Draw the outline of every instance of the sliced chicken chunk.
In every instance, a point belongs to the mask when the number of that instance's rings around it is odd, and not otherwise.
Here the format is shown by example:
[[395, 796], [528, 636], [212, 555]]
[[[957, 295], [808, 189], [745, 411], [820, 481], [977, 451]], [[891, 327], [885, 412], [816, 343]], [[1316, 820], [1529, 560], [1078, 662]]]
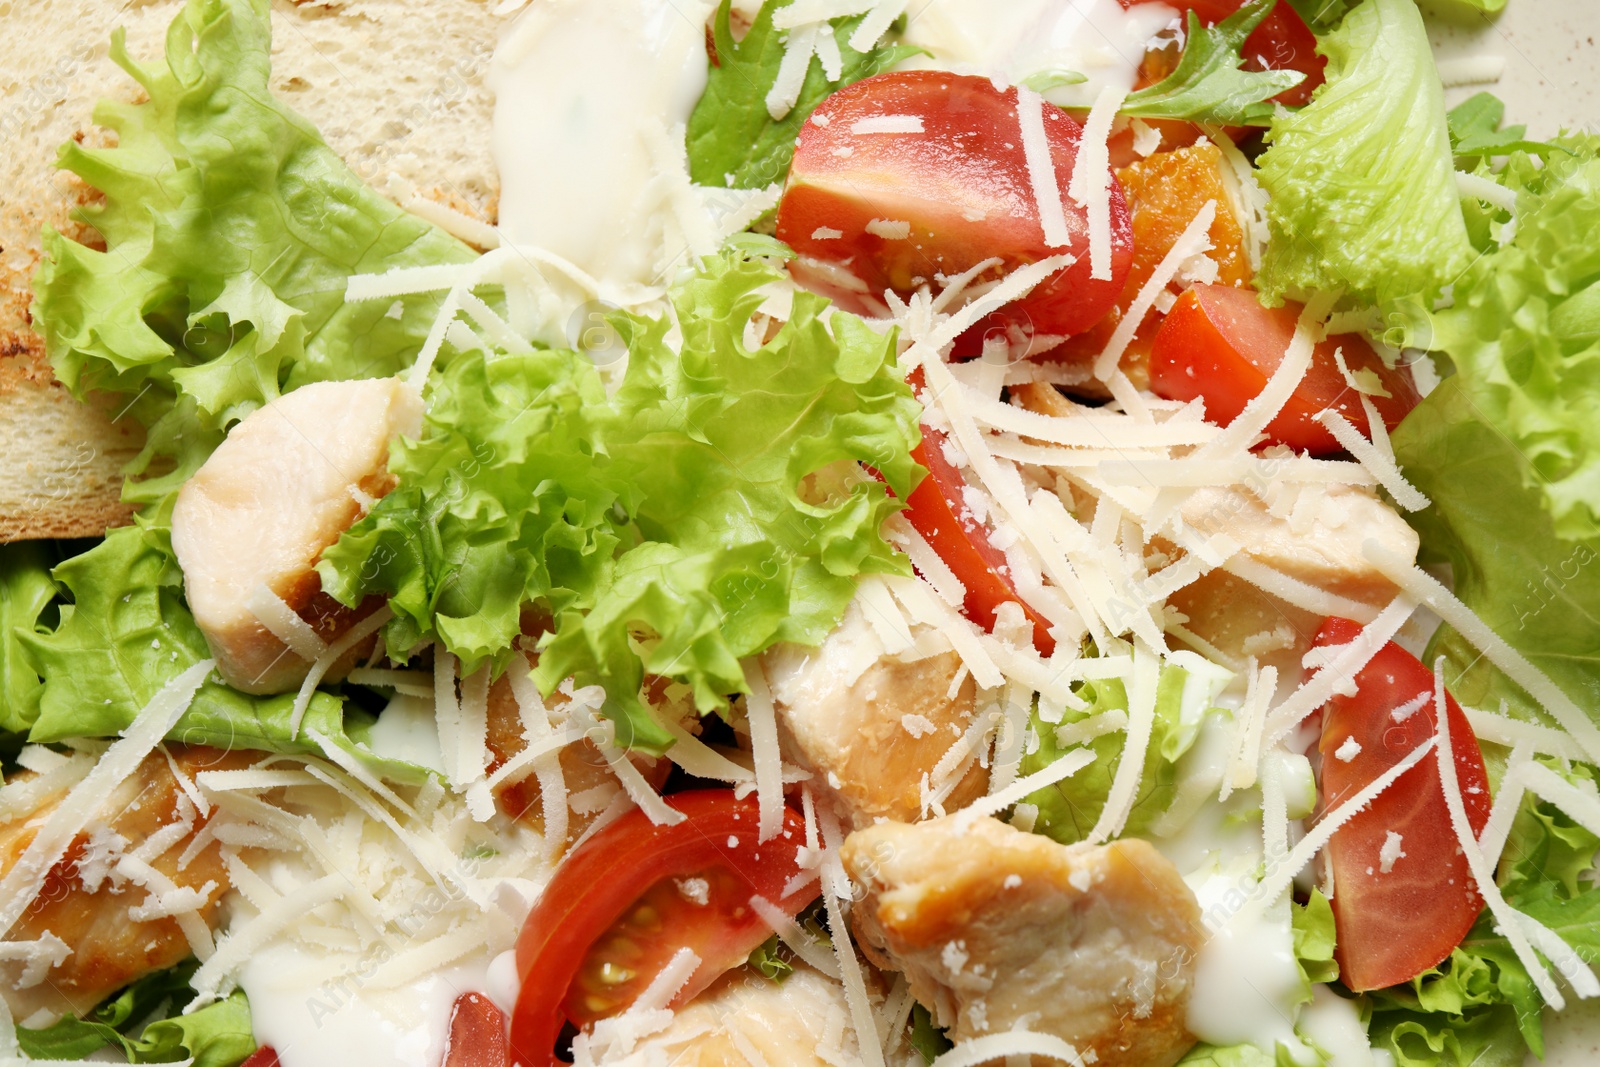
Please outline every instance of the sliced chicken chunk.
[[[1185, 525], [1203, 535], [1225, 534], [1239, 544], [1243, 559], [1318, 590], [1380, 608], [1395, 596], [1399, 590], [1365, 557], [1364, 542], [1374, 540], [1389, 554], [1414, 561], [1419, 545], [1419, 535], [1370, 488], [1346, 485], [1303, 485], [1284, 515], [1275, 514], [1258, 496], [1242, 487], [1209, 487], [1196, 490], [1184, 502], [1181, 512]], [[1292, 588], [1273, 588], [1264, 581], [1262, 586], [1292, 605], [1298, 597]]]
[[853, 826], [867, 826], [880, 817], [909, 822], [921, 817], [925, 792], [944, 795], [942, 806], [951, 811], [985, 793], [988, 773], [973, 760], [946, 759], [973, 721], [976, 689], [971, 677], [962, 677], [959, 659], [953, 652], [943, 651], [913, 659], [916, 646], [899, 656], [889, 656], [857, 603], [852, 603], [843, 620], [818, 649], [782, 644], [765, 655], [764, 668], [773, 693], [783, 753], [817, 776], [812, 787], [830, 798]]
[[1203, 939], [1200, 912], [1193, 895], [1171, 863], [1147, 843], [1133, 838], [1100, 847], [1064, 846], [991, 819], [970, 819], [959, 814], [914, 825], [885, 823], [853, 833], [842, 848], [846, 871], [867, 891], [853, 913], [857, 936], [875, 963], [906, 974], [915, 995], [958, 1040], [1022, 1027], [1060, 1037], [1104, 1067], [1171, 1067], [1195, 1042], [1184, 1024], [1197, 951]]
[[779, 984], [745, 970], [733, 971], [675, 1014], [667, 1028], [643, 1040], [631, 1053], [609, 1042], [595, 1063], [669, 1064], [673, 1067], [835, 1067], [839, 1064], [860, 1062], [841, 984], [802, 965]]
[[390, 443], [397, 435], [418, 436], [423, 409], [420, 394], [407, 383], [392, 379], [317, 383], [300, 388], [255, 411], [231, 429], [227, 439], [179, 492], [172, 520], [172, 542], [183, 571], [188, 602], [227, 682], [248, 693], [273, 693], [297, 687], [323, 645], [348, 628], [358, 616], [324, 596], [313, 566], [323, 552], [395, 483], [387, 468]]
[[[180, 893], [164, 902], [179, 910], [187, 903], [200, 903], [195, 915], [209, 932], [217, 928], [220, 901], [231, 885], [215, 841], [190, 854], [190, 846], [206, 824], [173, 773], [173, 765], [191, 781], [199, 771], [247, 767], [253, 755], [173, 745], [171, 765], [160, 751], [146, 758], [135, 773], [117, 787], [48, 875], [38, 896], [0, 942], [0, 989], [19, 1022], [36, 1014], [84, 1013], [123, 986], [149, 973], [174, 966], [194, 953], [178, 919], [167, 915], [156, 898], [176, 887]], [[24, 853], [43, 822], [63, 798], [73, 777], [63, 764], [36, 775], [26, 771], [13, 776], [0, 791], [0, 867], [9, 871]], [[29, 942], [54, 948], [54, 955], [33, 954], [29, 959], [3, 948]]]
[[[586, 738], [566, 744], [542, 763], [548, 769], [553, 762], [565, 788], [567, 811], [552, 813], [545, 808], [538, 762], [508, 779], [494, 791], [500, 811], [537, 829], [542, 834], [554, 829], [561, 834], [563, 845], [581, 836], [623, 788], [594, 741]], [[518, 703], [507, 671], [489, 687], [486, 743], [492, 758], [487, 770], [491, 775], [522, 753], [539, 734], [529, 727], [528, 716], [540, 714], [539, 708], [524, 709]], [[672, 768], [668, 760], [635, 754], [628, 757], [652, 787], [660, 790]], [[556, 724], [560, 724], [569, 698], [559, 690], [544, 702]]]

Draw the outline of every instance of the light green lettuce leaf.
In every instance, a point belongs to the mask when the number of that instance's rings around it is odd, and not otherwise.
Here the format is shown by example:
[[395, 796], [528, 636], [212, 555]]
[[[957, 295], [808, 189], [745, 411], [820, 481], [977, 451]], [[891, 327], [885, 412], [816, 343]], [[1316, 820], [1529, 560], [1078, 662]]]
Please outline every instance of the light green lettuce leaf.
[[377, 590], [397, 594], [393, 649], [432, 635], [471, 665], [506, 655], [529, 603], [555, 623], [541, 641], [536, 681], [548, 692], [567, 677], [604, 686], [623, 743], [663, 749], [670, 741], [637, 696], [646, 672], [687, 682], [702, 713], [718, 709], [745, 686], [740, 660], [784, 640], [816, 645], [839, 620], [861, 573], [906, 572], [906, 564], [881, 537], [881, 524], [899, 505], [876, 480], [839, 477], [866, 462], [904, 499], [918, 471], [909, 454], [919, 438], [919, 407], [894, 369], [895, 339], [844, 313], [822, 318], [827, 301], [802, 292], [781, 331], [757, 349], [745, 348], [744, 330], [777, 270], [739, 250], [727, 250], [671, 290], [674, 320], [619, 314], [612, 320], [630, 351], [626, 375], [615, 395], [606, 400], [581, 355], [550, 351], [525, 357], [463, 355], [444, 368], [424, 441], [402, 447], [393, 466], [401, 484], [323, 557], [324, 587], [348, 605]]
[[[1135, 799], [1123, 833], [1133, 837], [1142, 834], [1170, 808], [1178, 792], [1181, 775], [1180, 758], [1194, 745], [1205, 709], [1198, 715], [1184, 715], [1184, 694], [1191, 673], [1170, 663], [1163, 667], [1158, 685], [1152, 734]], [[1093, 829], [1108, 796], [1125, 743], [1125, 732], [1114, 729], [1089, 743], [1096, 757], [1093, 763], [1063, 781], [1031, 795], [1025, 801], [1039, 808], [1034, 830], [1067, 845], [1085, 839]], [[1082, 683], [1077, 694], [1090, 705], [1084, 712], [1067, 711], [1059, 725], [1068, 725], [1106, 712], [1128, 710], [1126, 687], [1116, 678]], [[1041, 740], [1037, 749], [1024, 757], [1020, 773], [1027, 774], [1047, 767], [1066, 752], [1056, 741], [1056, 726], [1042, 721], [1035, 713], [1033, 725]]]
[[131, 499], [156, 500], [190, 472], [220, 440], [223, 427], [286, 390], [310, 381], [385, 376], [410, 363], [437, 310], [437, 296], [405, 298], [394, 315], [386, 302], [345, 303], [345, 282], [351, 274], [408, 266], [469, 261], [473, 250], [386, 200], [361, 182], [306, 122], [274, 97], [268, 87], [270, 47], [269, 0], [189, 0], [168, 31], [165, 62], [146, 68], [127, 55], [121, 30], [113, 36], [112, 55], [149, 97], [143, 104], [101, 101], [94, 118], [116, 134], [116, 148], [89, 148], [71, 141], [61, 150], [61, 165], [106, 195], [82, 215], [106, 239], [103, 253], [47, 231], [32, 313], [58, 377], [77, 395], [101, 389], [136, 397], [131, 412], [152, 428], [149, 445], [133, 470], [147, 473], [156, 455], [176, 458], [176, 471], [130, 493]]
[[1600, 247], [1590, 238], [1600, 225], [1600, 138], [1573, 135], [1552, 142], [1564, 151], [1551, 152], [1542, 163], [1525, 152], [1514, 153], [1497, 179], [1516, 193], [1515, 223], [1509, 243], [1482, 256], [1455, 282], [1452, 303], [1403, 340], [1448, 353], [1464, 393], [1479, 418], [1504, 435], [1527, 462], [1519, 470], [1520, 483], [1535, 491], [1553, 518], [1555, 535], [1574, 543], [1593, 539], [1600, 530]]
[[28, 657], [21, 635], [35, 632], [43, 615], [57, 596], [59, 590], [49, 574], [56, 557], [45, 545], [35, 542], [21, 542], [0, 547], [0, 731], [25, 734], [38, 715], [42, 684], [37, 670]]
[[469, 672], [489, 658], [503, 661], [520, 630], [523, 606], [539, 602], [547, 613], [566, 608], [580, 593], [596, 587], [619, 542], [610, 511], [629, 490], [597, 448], [596, 418], [606, 405], [605, 391], [590, 361], [571, 351], [535, 351], [489, 358], [480, 351], [457, 356], [435, 377], [423, 439], [396, 444], [389, 465], [401, 485], [325, 553], [318, 565], [325, 591], [352, 606], [371, 594], [387, 594], [396, 618], [386, 627], [386, 647], [402, 654], [424, 640], [441, 639]]
[[1201, 1043], [1192, 1048], [1175, 1067], [1316, 1067], [1324, 1061], [1312, 1049], [1310, 1061], [1297, 1060], [1286, 1046], [1280, 1044], [1274, 1053], [1267, 1052], [1252, 1044], [1221, 1047]]
[[[22, 639], [44, 680], [37, 717], [28, 736], [35, 742], [54, 742], [76, 737], [109, 737], [125, 729], [155, 694], [175, 676], [210, 655], [204, 639], [182, 599], [182, 576], [170, 546], [170, 532], [152, 522], [141, 521], [113, 531], [96, 547], [59, 565], [53, 573], [74, 602], [61, 608], [59, 627], [49, 632], [22, 634]], [[308, 733], [314, 730], [387, 777], [400, 781], [420, 781], [427, 773], [411, 764], [373, 757], [360, 743], [373, 720], [331, 693], [318, 692], [311, 701], [298, 737], [289, 730], [294, 693], [263, 697], [244, 695], [212, 677], [203, 686], [169, 735], [172, 740], [227, 749], [238, 748], [317, 755], [323, 751]]]
[[687, 150], [692, 181], [707, 187], [760, 188], [785, 181], [801, 127], [822, 99], [842, 87], [887, 70], [919, 49], [883, 42], [864, 54], [849, 46], [849, 39], [866, 15], [832, 19], [824, 30], [835, 37], [842, 61], [840, 78], [829, 80], [819, 59], [812, 57], [796, 104], [782, 119], [772, 119], [765, 100], [775, 82], [784, 56], [787, 33], [773, 28], [773, 16], [793, 0], [765, 2], [742, 39], [735, 40], [730, 24], [732, 0], [723, 0], [713, 21], [713, 41], [718, 61], [710, 66], [706, 88], [687, 123]]
[[1365, 0], [1319, 41], [1319, 51], [1328, 57], [1327, 80], [1306, 106], [1294, 112], [1281, 111], [1266, 134], [1272, 147], [1259, 158], [1258, 179], [1269, 196], [1267, 211], [1272, 235], [1255, 285], [1274, 302], [1316, 291], [1344, 292], [1372, 303], [1437, 291], [1466, 268], [1472, 256], [1456, 188], [1441, 86], [1421, 17], [1413, 0]]
[[1305, 905], [1291, 900], [1291, 927], [1294, 952], [1308, 986], [1314, 983], [1328, 983], [1337, 979], [1339, 970], [1334, 954], [1336, 939], [1335, 921], [1330, 902], [1319, 889], [1313, 889]]
[[1267, 125], [1273, 113], [1272, 98], [1304, 80], [1304, 73], [1288, 70], [1251, 71], [1242, 69], [1241, 49], [1247, 37], [1271, 11], [1277, 0], [1251, 0], [1218, 24], [1208, 28], [1193, 9], [1189, 10], [1185, 45], [1177, 67], [1160, 82], [1129, 94], [1118, 112], [1130, 116], [1179, 119], [1221, 125]]

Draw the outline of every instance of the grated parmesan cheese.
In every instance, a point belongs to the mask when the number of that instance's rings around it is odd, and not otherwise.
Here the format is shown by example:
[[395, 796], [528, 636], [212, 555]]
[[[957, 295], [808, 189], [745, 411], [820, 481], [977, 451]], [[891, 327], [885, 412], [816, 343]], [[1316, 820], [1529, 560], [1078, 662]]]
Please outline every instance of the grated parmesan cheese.
[[1016, 89], [1017, 103], [1016, 109], [1031, 189], [1039, 215], [1045, 243], [1049, 248], [1060, 248], [1069, 245], [1071, 236], [1067, 224], [1051, 148], [1045, 128], [1045, 102], [1038, 93], [1024, 87]]
[[1067, 194], [1080, 206], [1087, 209], [1091, 268], [1091, 279], [1108, 281], [1112, 276], [1111, 269], [1110, 166], [1108, 142], [1112, 125], [1127, 91], [1108, 84], [1100, 91], [1085, 122]]

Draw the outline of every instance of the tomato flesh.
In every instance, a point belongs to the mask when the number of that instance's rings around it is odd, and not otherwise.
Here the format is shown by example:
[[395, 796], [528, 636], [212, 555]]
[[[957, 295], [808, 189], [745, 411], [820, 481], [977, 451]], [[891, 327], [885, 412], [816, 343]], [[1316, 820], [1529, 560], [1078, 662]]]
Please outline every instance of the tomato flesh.
[[[1281, 308], [1263, 308], [1252, 289], [1200, 283], [1182, 295], [1165, 318], [1153, 341], [1149, 369], [1151, 390], [1163, 398], [1186, 401], [1202, 397], [1209, 420], [1226, 427], [1265, 386], [1289, 346], [1302, 307], [1289, 301]], [[1346, 380], [1338, 365], [1339, 357], [1359, 380], [1367, 371], [1388, 396], [1370, 396], [1386, 428], [1393, 429], [1421, 400], [1408, 370], [1388, 367], [1360, 334], [1331, 335], [1315, 346], [1309, 370], [1283, 409], [1266, 428], [1268, 441], [1317, 455], [1341, 452], [1342, 446], [1314, 416], [1327, 408], [1337, 412], [1370, 439], [1371, 432], [1360, 395]]]
[[279, 1067], [280, 1061], [278, 1055], [272, 1047], [260, 1047], [242, 1062], [241, 1067]]
[[[1120, 293], [1133, 253], [1131, 229], [1123, 192], [1108, 170], [1111, 224], [1110, 278], [1091, 279], [1088, 212], [1064, 195], [1077, 155], [1082, 128], [1056, 106], [1044, 106], [1044, 126], [1061, 194], [1068, 244], [1047, 246], [1024, 152], [1016, 89], [998, 90], [988, 79], [933, 71], [884, 73], [851, 85], [827, 98], [803, 127], [777, 217], [777, 235], [805, 258], [845, 268], [875, 297], [890, 289], [903, 296], [996, 257], [1001, 261], [977, 280], [990, 280], [1056, 254], [1071, 253], [1077, 260], [1001, 313], [1026, 335], [1065, 336], [1083, 331], [1105, 314]], [[875, 125], [905, 132], [870, 132]]]
[[773, 931], [748, 904], [759, 895], [787, 914], [794, 915], [821, 893], [816, 878], [783, 892], [801, 874], [796, 851], [804, 842], [804, 820], [786, 807], [779, 836], [758, 845], [759, 807], [754, 796], [738, 801], [731, 790], [715, 789], [675, 794], [665, 801], [687, 818], [672, 826], [657, 826], [636, 809], [597, 833], [586, 845], [565, 860], [529, 915], [515, 949], [522, 984], [512, 1021], [511, 1046], [516, 1061], [530, 1067], [560, 1063], [553, 1049], [565, 1022], [582, 1025], [623, 1012], [680, 949], [692, 948], [701, 963], [673, 1001], [680, 1005], [747, 958]]
[[[1244, 70], [1295, 70], [1307, 75], [1299, 84], [1273, 98], [1291, 108], [1308, 102], [1314, 90], [1325, 81], [1326, 58], [1316, 53], [1316, 37], [1290, 4], [1281, 0], [1245, 40], [1241, 49]], [[1186, 0], [1176, 6], [1181, 10], [1193, 10], [1207, 26], [1214, 26], [1236, 12], [1246, 0]], [[1121, 0], [1122, 6], [1127, 9], [1147, 0]]]
[[[1336, 953], [1342, 982], [1357, 992], [1401, 984], [1444, 961], [1471, 928], [1484, 905], [1454, 835], [1436, 759], [1428, 755], [1334, 833], [1323, 854], [1333, 870]], [[1354, 696], [1337, 695], [1324, 706], [1320, 745], [1324, 811], [1333, 810], [1437, 733], [1434, 673], [1392, 641], [1356, 675]], [[1486, 766], [1472, 730], [1455, 699], [1445, 694], [1456, 774], [1472, 833], [1480, 834], [1491, 810]], [[1346, 644], [1361, 634], [1360, 624], [1335, 617], [1326, 621], [1314, 640], [1314, 647]], [[1401, 856], [1391, 855], [1387, 874], [1383, 852], [1391, 833], [1400, 835]], [[1397, 722], [1394, 716], [1425, 694], [1428, 701]]]
[[509, 1054], [505, 1014], [486, 997], [479, 993], [469, 992], [460, 995], [453, 1004], [447, 1040], [440, 1067], [508, 1067]]

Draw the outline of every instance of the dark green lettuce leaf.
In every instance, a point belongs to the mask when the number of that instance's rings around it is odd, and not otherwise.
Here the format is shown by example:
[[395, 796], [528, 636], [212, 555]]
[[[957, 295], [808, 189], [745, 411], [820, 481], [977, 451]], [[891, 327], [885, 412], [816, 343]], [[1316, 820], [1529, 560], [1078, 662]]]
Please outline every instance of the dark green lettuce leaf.
[[1242, 69], [1241, 49], [1247, 37], [1270, 12], [1278, 0], [1253, 0], [1213, 27], [1207, 27], [1193, 9], [1189, 10], [1185, 44], [1178, 66], [1160, 82], [1129, 94], [1120, 110], [1123, 115], [1187, 120], [1222, 125], [1269, 125], [1274, 109], [1272, 98], [1304, 80], [1304, 73], [1288, 70], [1251, 71]]
[[707, 86], [687, 124], [687, 145], [691, 179], [702, 186], [760, 188], [785, 181], [801, 126], [824, 98], [842, 87], [887, 70], [919, 49], [883, 43], [864, 53], [851, 48], [847, 41], [866, 16], [834, 19], [829, 25], [843, 59], [840, 78], [831, 81], [813, 56], [796, 105], [781, 119], [772, 119], [765, 98], [776, 81], [785, 50], [785, 32], [772, 27], [773, 15], [793, 0], [774, 0], [764, 4], [742, 40], [735, 40], [730, 26], [731, 0], [722, 0], [713, 24], [713, 41], [718, 59], [710, 68]]
[[37, 1060], [81, 1060], [112, 1046], [132, 1064], [161, 1063], [192, 1059], [194, 1067], [235, 1067], [256, 1050], [246, 996], [240, 991], [185, 1016], [180, 1012], [196, 995], [188, 983], [197, 965], [193, 962], [147, 975], [80, 1018], [67, 1016], [48, 1028], [15, 1027], [19, 1046], [26, 1055]]

